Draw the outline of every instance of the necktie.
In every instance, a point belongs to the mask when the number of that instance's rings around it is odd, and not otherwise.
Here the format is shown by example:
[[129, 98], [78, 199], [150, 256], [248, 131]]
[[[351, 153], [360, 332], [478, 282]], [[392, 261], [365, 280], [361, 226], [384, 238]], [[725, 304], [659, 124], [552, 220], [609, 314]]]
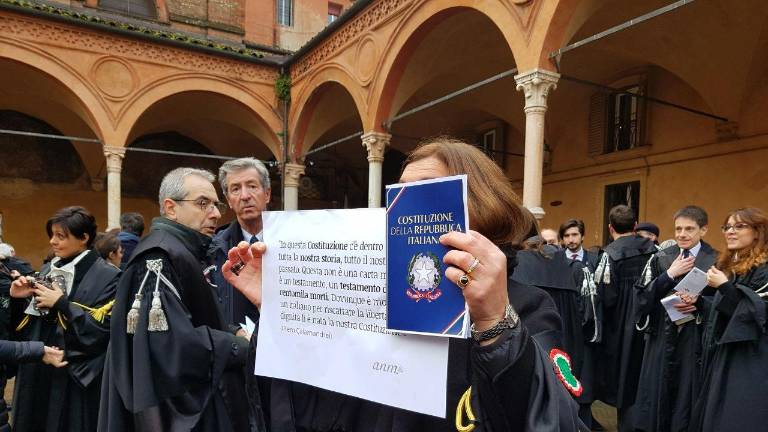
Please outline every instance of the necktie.
[[255, 235], [254, 235], [250, 238], [249, 242], [250, 244], [254, 244], [255, 242], [259, 241], [258, 237]]
[[572, 260], [576, 260], [578, 256], [578, 254], [574, 253], [571, 256], [571, 258]]
[[684, 249], [683, 252], [683, 258], [687, 258], [691, 255], [690, 250], [686, 249]]

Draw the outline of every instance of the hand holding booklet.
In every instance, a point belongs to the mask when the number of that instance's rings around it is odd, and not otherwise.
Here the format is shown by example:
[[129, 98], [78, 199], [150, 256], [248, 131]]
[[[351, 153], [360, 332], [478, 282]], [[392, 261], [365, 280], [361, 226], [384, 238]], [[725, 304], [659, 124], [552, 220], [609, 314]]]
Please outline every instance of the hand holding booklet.
[[396, 332], [467, 338], [469, 333], [469, 322], [467, 308], [462, 292], [454, 282], [446, 279], [443, 258], [449, 249], [438, 242], [440, 236], [451, 231], [466, 232], [468, 223], [466, 174], [410, 183], [387, 186], [387, 328]]
[[685, 294], [691, 296], [696, 296], [700, 294], [707, 285], [707, 273], [695, 267], [675, 286], [675, 293], [662, 299], [661, 302], [665, 309], [671, 321], [679, 325], [694, 319], [693, 315], [689, 313], [683, 313], [673, 306], [684, 302], [680, 299], [680, 294]]

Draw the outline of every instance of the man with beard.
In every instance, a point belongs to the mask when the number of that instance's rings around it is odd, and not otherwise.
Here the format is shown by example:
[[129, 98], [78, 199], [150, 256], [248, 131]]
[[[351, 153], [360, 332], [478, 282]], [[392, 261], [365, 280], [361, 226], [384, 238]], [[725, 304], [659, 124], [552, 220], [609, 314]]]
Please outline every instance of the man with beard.
[[583, 247], [583, 243], [585, 234], [585, 225], [583, 221], [579, 219], [569, 219], [560, 226], [558, 233], [564, 247], [566, 248], [565, 255], [568, 260], [577, 260], [583, 263], [590, 271], [594, 273], [598, 259], [598, 253], [586, 251]]
[[98, 430], [105, 432], [144, 431], [180, 431], [184, 430], [228, 432], [249, 430], [243, 370], [247, 358], [248, 341], [225, 330], [227, 326], [218, 309], [214, 289], [203, 272], [207, 267], [207, 251], [217, 223], [226, 207], [219, 200], [213, 184], [214, 176], [208, 171], [190, 168], [177, 168], [166, 175], [159, 188], [160, 216], [152, 221], [150, 234], [139, 243], [121, 279], [112, 316], [111, 337], [104, 374]]
[[[225, 162], [219, 170], [219, 179], [222, 190], [229, 205], [235, 213], [236, 220], [218, 229], [213, 241], [212, 253], [215, 264], [219, 270], [227, 258], [228, 251], [242, 241], [252, 243], [263, 240], [262, 229], [262, 212], [266, 209], [271, 197], [269, 172], [262, 162], [253, 158], [243, 158]], [[258, 320], [259, 314], [258, 309], [224, 279], [220, 271], [216, 271], [212, 276], [218, 292], [218, 299], [224, 312], [224, 318], [233, 329], [237, 329], [239, 323], [245, 323], [246, 316], [254, 322]]]
[[632, 427], [633, 405], [642, 361], [643, 345], [642, 334], [635, 329], [634, 287], [650, 257], [657, 251], [652, 241], [634, 233], [636, 222], [635, 213], [629, 206], [619, 205], [612, 208], [609, 213], [609, 230], [613, 240], [603, 251], [595, 273], [595, 280], [598, 284], [598, 292], [603, 301], [605, 322], [603, 339], [600, 383], [601, 399], [617, 408], [617, 418], [620, 431], [629, 431]]
[[707, 232], [708, 215], [701, 207], [687, 206], [677, 211], [674, 216], [675, 236], [676, 245], [660, 251], [651, 259], [636, 286], [637, 321], [646, 334], [646, 342], [635, 407], [635, 429], [648, 432], [667, 431], [681, 432], [688, 430], [691, 412], [699, 385], [700, 342], [702, 329], [700, 313], [693, 304], [694, 299], [681, 296], [683, 302], [675, 306], [680, 312], [697, 314], [697, 319], [682, 323], [672, 322], [659, 300], [674, 292], [678, 282], [695, 267], [705, 272], [716, 263], [718, 253], [702, 239]]

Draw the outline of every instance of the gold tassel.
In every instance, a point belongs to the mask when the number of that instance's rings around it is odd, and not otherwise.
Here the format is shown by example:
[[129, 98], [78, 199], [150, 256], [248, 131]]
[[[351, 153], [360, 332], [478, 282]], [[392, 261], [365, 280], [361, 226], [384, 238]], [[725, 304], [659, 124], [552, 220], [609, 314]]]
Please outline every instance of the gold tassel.
[[107, 316], [111, 316], [111, 310], [114, 304], [115, 300], [114, 299], [98, 308], [94, 308], [75, 302], [71, 302], [74, 304], [89, 312], [89, 313], [94, 319], [100, 323], [103, 323], [106, 317]]
[[[475, 428], [477, 422], [471, 407], [471, 385], [461, 397], [456, 409], [455, 424], [456, 430], [459, 432], [472, 432]], [[467, 425], [463, 424], [463, 419], [465, 413], [468, 421]]]
[[139, 310], [141, 306], [142, 295], [140, 290], [136, 295], [131, 308], [127, 314], [126, 321], [126, 334], [135, 334], [138, 322], [139, 314]]
[[153, 297], [149, 316], [148, 331], [166, 331], [169, 329], [167, 319], [162, 308], [159, 290], [157, 289], [153, 292]]
[[21, 322], [19, 324], [15, 329], [17, 332], [22, 330], [29, 322], [30, 321], [30, 317], [29, 315], [25, 315]]
[[59, 323], [64, 330], [67, 330], [67, 327], [65, 323], [65, 318], [61, 312], [58, 312], [57, 314], [57, 318]]

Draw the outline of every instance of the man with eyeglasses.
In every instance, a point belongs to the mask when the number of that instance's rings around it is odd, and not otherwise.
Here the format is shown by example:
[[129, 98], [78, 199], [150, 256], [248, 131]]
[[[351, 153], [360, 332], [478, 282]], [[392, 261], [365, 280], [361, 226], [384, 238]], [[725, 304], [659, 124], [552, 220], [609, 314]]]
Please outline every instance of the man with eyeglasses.
[[[672, 322], [661, 303], [661, 299], [673, 294], [675, 287], [694, 267], [706, 272], [717, 260], [718, 252], [702, 240], [708, 229], [708, 215], [704, 209], [691, 205], [678, 210], [673, 217], [676, 244], [656, 253], [647, 264], [642, 276], [635, 286], [638, 328], [646, 333], [646, 341], [635, 403], [636, 416], [633, 430], [646, 431], [687, 431], [699, 384], [700, 342], [703, 330], [702, 317], [696, 306], [696, 299], [681, 295], [681, 301], [675, 306], [680, 312], [689, 313], [695, 319], [685, 322]], [[704, 290], [703, 295], [714, 295], [713, 290]]]
[[177, 168], [164, 176], [159, 193], [160, 216], [152, 221], [150, 234], [139, 243], [121, 278], [112, 314], [111, 337], [102, 384], [98, 431], [106, 432], [172, 430], [216, 431], [249, 431], [247, 398], [243, 382], [249, 341], [230, 332], [217, 306], [215, 287], [209, 281], [207, 252], [218, 221], [226, 207], [219, 199], [213, 183], [215, 177], [208, 171], [190, 168]]
[[[226, 260], [228, 251], [242, 241], [252, 243], [263, 240], [262, 212], [266, 210], [271, 198], [271, 193], [269, 173], [265, 165], [255, 158], [248, 157], [225, 162], [219, 169], [219, 182], [224, 195], [233, 211], [236, 219], [229, 224], [219, 228], [214, 238], [211, 253], [216, 268], [220, 269]], [[219, 270], [212, 274], [214, 283], [217, 287], [218, 299], [230, 328], [238, 334], [245, 336], [245, 332], [239, 327], [239, 323], [246, 323], [246, 316], [255, 323], [259, 316], [258, 309], [226, 281]]]

